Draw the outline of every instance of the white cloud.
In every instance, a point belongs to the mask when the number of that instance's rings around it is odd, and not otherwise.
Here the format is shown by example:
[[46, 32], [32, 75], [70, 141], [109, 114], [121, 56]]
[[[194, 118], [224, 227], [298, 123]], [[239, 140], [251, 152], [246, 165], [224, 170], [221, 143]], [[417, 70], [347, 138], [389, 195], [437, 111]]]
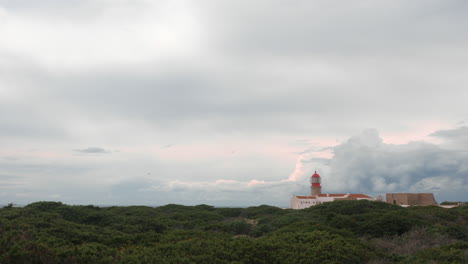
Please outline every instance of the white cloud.
[[[76, 3], [82, 8], [79, 16], [59, 17], [55, 12], [48, 16], [40, 12], [49, 10], [54, 7], [42, 9], [31, 15], [31, 10], [25, 13], [12, 11], [2, 8], [0, 12], [1, 33], [0, 51], [29, 57], [38, 63], [54, 71], [60, 71], [66, 68], [82, 70], [98, 67], [111, 67], [116, 64], [136, 64], [156, 60], [165, 61], [195, 54], [201, 46], [201, 26], [192, 7], [186, 2], [146, 2], [142, 3], [126, 2], [100, 2], [99, 12], [93, 17], [86, 17], [89, 12], [96, 8], [88, 3]], [[80, 15], [88, 18], [83, 20]]]
[[[327, 192], [354, 192], [365, 193], [374, 195], [389, 192], [435, 192], [437, 200], [466, 200], [468, 196], [462, 191], [467, 189], [468, 185], [467, 179], [468, 171], [464, 161], [468, 158], [468, 152], [455, 151], [450, 148], [446, 148], [444, 144], [437, 144], [422, 142], [411, 142], [404, 144], [387, 144], [383, 143], [376, 130], [366, 130], [362, 134], [352, 137], [345, 142], [334, 147], [334, 155], [327, 164], [321, 166], [328, 166], [328, 172], [322, 174], [323, 190]], [[312, 163], [307, 163], [307, 160], [302, 160], [302, 166], [305, 167], [304, 171], [312, 172]], [[460, 127], [455, 129], [435, 132], [437, 134], [460, 131]], [[464, 141], [464, 134], [452, 140], [457, 141]], [[307, 177], [306, 173], [301, 177]]]
[[[308, 192], [308, 176], [316, 169], [324, 176], [324, 187], [331, 192], [377, 192], [418, 189], [439, 188], [425, 178], [450, 177], [457, 183], [468, 169], [462, 158], [466, 156], [466, 128], [451, 129], [454, 123], [467, 119], [466, 100], [468, 96], [467, 59], [466, 11], [468, 5], [461, 1], [396, 1], [388, 2], [362, 1], [338, 4], [326, 1], [258, 1], [255, 5], [241, 1], [152, 1], [76, 0], [64, 1], [0, 0], [0, 157], [15, 157], [0, 160], [4, 172], [21, 179], [6, 179], [4, 184], [22, 182], [21, 186], [8, 185], [9, 194], [30, 192], [29, 201], [40, 200], [52, 193], [67, 201], [83, 202], [79, 191], [70, 191], [71, 186], [85, 194], [87, 201], [154, 203], [153, 197], [162, 197], [168, 202], [196, 202], [189, 195], [198, 195], [207, 203], [212, 199], [234, 206], [239, 196], [245, 197], [245, 204], [268, 202], [282, 204], [291, 193]], [[76, 149], [94, 152], [86, 146], [105, 146], [104, 151], [119, 150], [111, 155], [77, 155]], [[190, 183], [194, 185], [176, 184], [158, 196], [145, 190], [145, 186], [168, 186], [168, 182]], [[372, 129], [352, 138], [366, 127], [375, 127], [382, 131], [382, 139]], [[420, 142], [435, 130], [430, 141]], [[184, 190], [185, 200], [179, 198], [179, 190]]]

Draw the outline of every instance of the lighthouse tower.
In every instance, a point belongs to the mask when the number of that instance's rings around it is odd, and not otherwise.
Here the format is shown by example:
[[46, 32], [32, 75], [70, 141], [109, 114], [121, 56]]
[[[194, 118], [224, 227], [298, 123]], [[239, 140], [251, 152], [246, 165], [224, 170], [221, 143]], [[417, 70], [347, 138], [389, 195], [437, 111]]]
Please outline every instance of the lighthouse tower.
[[311, 183], [311, 195], [313, 196], [317, 196], [321, 194], [321, 179], [319, 174], [315, 171], [315, 172], [311, 177], [310, 179]]

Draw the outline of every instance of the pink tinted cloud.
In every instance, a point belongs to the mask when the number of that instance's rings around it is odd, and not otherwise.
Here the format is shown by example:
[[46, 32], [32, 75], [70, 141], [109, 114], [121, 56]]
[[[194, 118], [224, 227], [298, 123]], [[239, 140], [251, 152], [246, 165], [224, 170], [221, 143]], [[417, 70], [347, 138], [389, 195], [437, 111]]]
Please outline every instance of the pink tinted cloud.
[[304, 177], [304, 175], [311, 173], [310, 167], [305, 167], [304, 164], [308, 163], [305, 161], [315, 158], [320, 158], [329, 159], [333, 157], [333, 152], [332, 154], [331, 150], [326, 152], [324, 151], [315, 152], [298, 155], [293, 172], [291, 173], [286, 181], [297, 181]]
[[426, 121], [413, 124], [404, 131], [386, 132], [381, 133], [380, 135], [384, 142], [388, 144], [405, 144], [412, 141], [423, 141], [430, 142], [436, 144], [440, 143], [440, 140], [430, 136], [429, 135], [436, 131], [446, 129], [453, 127], [451, 124], [445, 122], [437, 121]]
[[327, 137], [323, 137], [310, 142], [309, 143], [314, 150], [307, 151], [297, 156], [295, 163], [295, 167], [292, 173], [291, 173], [286, 181], [297, 181], [301, 179], [305, 174], [311, 173], [310, 168], [307, 168], [303, 165], [307, 163], [305, 161], [316, 158], [323, 159], [331, 159], [333, 156], [333, 152], [332, 147], [336, 146], [337, 142], [336, 139], [332, 139]]
[[296, 181], [305, 174], [304, 169], [303, 160], [306, 155], [304, 154], [302, 155], [300, 155], [297, 159], [294, 170], [289, 176], [287, 180], [288, 181]]
[[231, 184], [238, 183], [238, 181], [232, 180], [219, 179], [217, 180], [216, 180], [214, 184], [216, 185], [223, 184]]
[[249, 187], [250, 187], [257, 185], [263, 184], [267, 183], [263, 180], [262, 181], [256, 180], [252, 180], [248, 182], [247, 185]]

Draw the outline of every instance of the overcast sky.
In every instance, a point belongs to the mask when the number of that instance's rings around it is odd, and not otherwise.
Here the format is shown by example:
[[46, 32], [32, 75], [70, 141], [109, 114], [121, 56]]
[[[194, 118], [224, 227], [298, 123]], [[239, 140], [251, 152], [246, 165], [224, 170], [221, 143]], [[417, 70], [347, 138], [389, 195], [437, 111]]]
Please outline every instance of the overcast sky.
[[246, 206], [266, 204], [287, 208], [291, 195], [309, 193], [309, 177], [316, 169], [322, 177], [323, 193], [363, 193], [374, 196], [392, 192], [433, 192], [437, 201], [468, 199], [468, 2], [463, 0], [313, 1], [256, 1], [42, 0], [0, 0], [0, 203], [28, 204], [35, 201], [52, 200], [72, 204], [122, 205], [207, 204], [221, 206]]

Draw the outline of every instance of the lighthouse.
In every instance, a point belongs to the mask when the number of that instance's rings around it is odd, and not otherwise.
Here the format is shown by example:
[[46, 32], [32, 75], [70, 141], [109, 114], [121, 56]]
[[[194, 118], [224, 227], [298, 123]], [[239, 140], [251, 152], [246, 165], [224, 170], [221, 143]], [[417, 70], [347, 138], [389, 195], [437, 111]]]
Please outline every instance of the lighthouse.
[[315, 172], [311, 177], [310, 179], [311, 183], [311, 196], [319, 196], [321, 193], [321, 179], [319, 174], [315, 171]]
[[[338, 200], [368, 200], [370, 201], [374, 200], [373, 198], [364, 194], [352, 194], [348, 193], [344, 194], [331, 194], [327, 193], [325, 194], [321, 194], [321, 176], [316, 172], [310, 177], [311, 187], [311, 196], [301, 196], [295, 195], [291, 198], [290, 203], [292, 209], [302, 209], [321, 204], [327, 202], [332, 202]], [[400, 195], [399, 193], [394, 195]]]

